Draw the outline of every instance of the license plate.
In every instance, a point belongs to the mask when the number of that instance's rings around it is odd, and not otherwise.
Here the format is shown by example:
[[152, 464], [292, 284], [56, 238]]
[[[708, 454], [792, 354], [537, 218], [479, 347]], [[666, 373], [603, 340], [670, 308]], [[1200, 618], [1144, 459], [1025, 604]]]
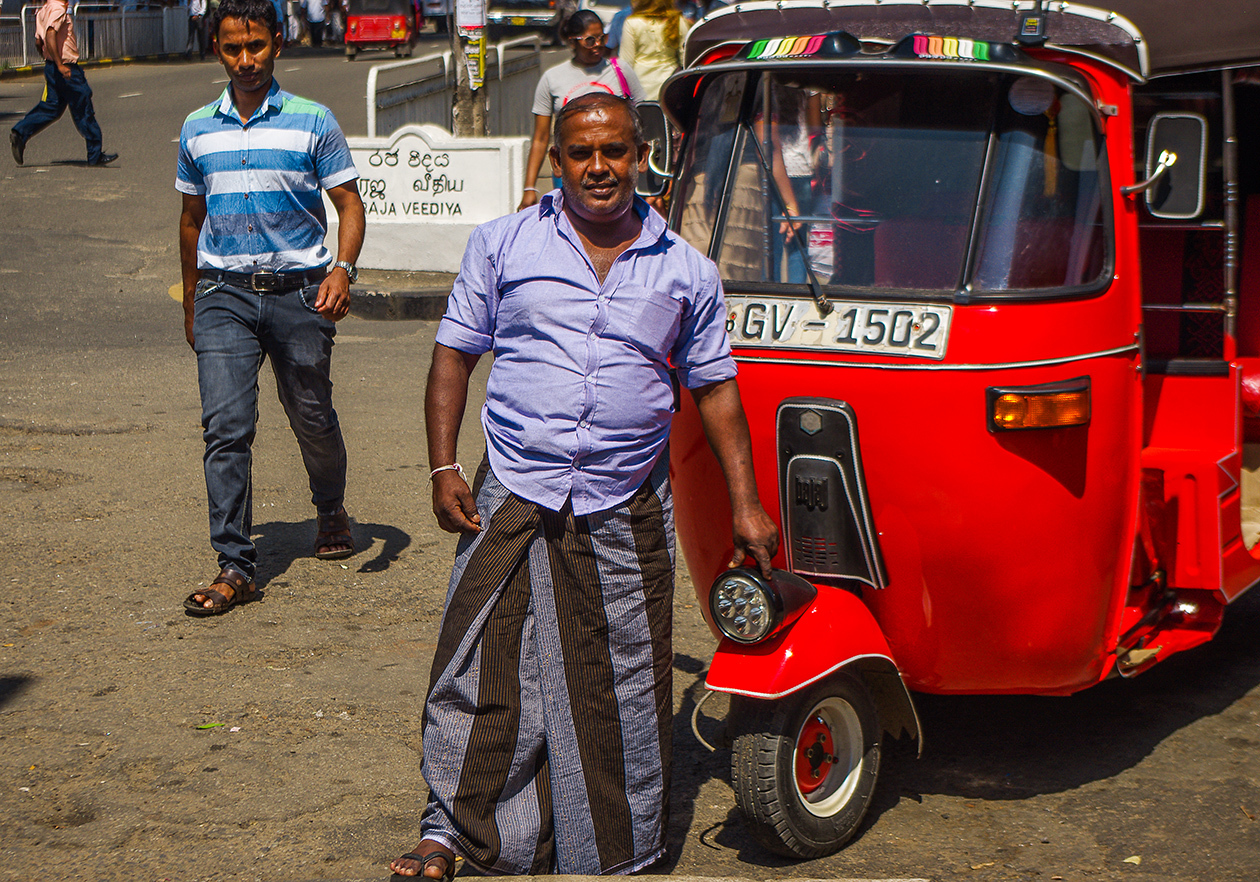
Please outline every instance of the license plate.
[[727, 328], [732, 346], [738, 348], [762, 347], [892, 355], [938, 359], [944, 359], [952, 315], [950, 306], [870, 302], [832, 301], [833, 310], [824, 318], [812, 300], [775, 298], [726, 294]]
[[526, 19], [523, 17], [513, 17], [509, 20], [513, 26], [524, 26], [526, 23]]

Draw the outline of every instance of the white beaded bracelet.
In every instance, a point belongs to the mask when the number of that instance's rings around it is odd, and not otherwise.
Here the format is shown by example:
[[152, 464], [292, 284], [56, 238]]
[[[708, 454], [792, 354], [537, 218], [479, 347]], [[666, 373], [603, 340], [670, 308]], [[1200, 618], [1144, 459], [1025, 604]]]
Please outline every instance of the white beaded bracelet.
[[430, 480], [432, 480], [436, 474], [440, 472], [450, 470], [454, 471], [463, 478], [465, 474], [464, 470], [458, 462], [451, 464], [438, 467], [432, 470], [430, 474]]
[[541, 192], [535, 187], [524, 187], [523, 190], [525, 192], [529, 192], [531, 191], [537, 193]]

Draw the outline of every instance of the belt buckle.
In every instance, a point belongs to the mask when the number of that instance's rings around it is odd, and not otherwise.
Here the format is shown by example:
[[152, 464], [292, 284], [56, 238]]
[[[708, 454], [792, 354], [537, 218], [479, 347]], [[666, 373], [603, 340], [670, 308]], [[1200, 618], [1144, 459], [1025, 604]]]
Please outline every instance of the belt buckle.
[[255, 291], [266, 292], [278, 290], [282, 284], [282, 278], [280, 274], [269, 272], [256, 272], [250, 275], [251, 282], [251, 286]]

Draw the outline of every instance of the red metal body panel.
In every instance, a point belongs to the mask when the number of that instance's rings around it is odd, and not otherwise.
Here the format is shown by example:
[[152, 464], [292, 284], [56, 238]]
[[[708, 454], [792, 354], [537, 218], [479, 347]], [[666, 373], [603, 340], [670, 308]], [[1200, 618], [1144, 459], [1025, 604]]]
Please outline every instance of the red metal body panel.
[[1167, 525], [1162, 537], [1170, 585], [1176, 588], [1199, 589], [1213, 592], [1221, 603], [1233, 600], [1260, 577], [1260, 562], [1244, 547], [1241, 536], [1239, 482], [1242, 450], [1241, 367], [1235, 362], [1226, 377], [1151, 376], [1146, 379], [1147, 416], [1144, 427], [1143, 466], [1161, 472]]
[[[421, 18], [414, 11], [410, 17], [393, 13], [377, 15], [348, 15], [345, 39], [347, 43], [366, 46], [393, 46], [408, 43], [419, 29]], [[403, 21], [403, 32], [400, 36], [394, 29], [394, 24], [400, 17]]]
[[892, 660], [888, 644], [872, 615], [857, 596], [841, 589], [822, 587], [815, 601], [801, 617], [770, 640], [756, 646], [743, 646], [724, 639], [716, 651], [705, 682], [709, 689], [764, 699], [780, 698], [862, 658], [877, 657]]
[[[893, 657], [911, 689], [940, 692], [1071, 691], [1094, 683], [1105, 673], [1110, 616], [1123, 604], [1134, 532], [1139, 462], [1133, 431], [1141, 405], [1134, 352], [1065, 364], [984, 371], [846, 369], [743, 362], [740, 383], [751, 427], [761, 498], [768, 511], [778, 515], [773, 421], [779, 400], [801, 389], [846, 400], [856, 411], [872, 511], [890, 577], [887, 590], [864, 590], [864, 598], [886, 636]], [[724, 486], [706, 446], [693, 408], [687, 407], [675, 418], [675, 487], [680, 539], [693, 577], [704, 592], [730, 551], [727, 509], [705, 489]], [[1087, 427], [994, 435], [986, 429], [985, 387], [1046, 383], [1089, 374], [1095, 410], [1109, 415]]]

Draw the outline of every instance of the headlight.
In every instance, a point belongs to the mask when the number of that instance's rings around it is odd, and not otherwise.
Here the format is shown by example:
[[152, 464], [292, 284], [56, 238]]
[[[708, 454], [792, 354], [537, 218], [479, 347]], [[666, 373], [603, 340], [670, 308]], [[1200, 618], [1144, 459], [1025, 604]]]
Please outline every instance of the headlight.
[[794, 621], [814, 602], [818, 589], [808, 581], [790, 572], [777, 569], [772, 570], [772, 579], [768, 581], [756, 569], [736, 568], [723, 572], [714, 582], [710, 590], [709, 604], [713, 619], [722, 634], [739, 643], [752, 644], [765, 640]]
[[712, 586], [710, 594], [710, 608], [719, 630], [728, 637], [740, 643], [754, 643], [764, 639], [776, 628], [781, 618], [782, 608], [775, 593], [760, 575], [741, 568], [728, 571], [720, 576]]

